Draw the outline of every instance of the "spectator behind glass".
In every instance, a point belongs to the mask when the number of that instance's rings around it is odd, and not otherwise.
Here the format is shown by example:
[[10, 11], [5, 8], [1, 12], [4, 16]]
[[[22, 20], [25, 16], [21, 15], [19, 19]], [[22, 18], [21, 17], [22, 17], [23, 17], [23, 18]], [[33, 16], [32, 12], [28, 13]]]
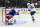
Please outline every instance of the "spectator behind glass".
[[40, 8], [40, 2], [37, 3], [39, 4], [34, 7], [39, 8]]
[[40, 2], [39, 4], [39, 9], [40, 7]]

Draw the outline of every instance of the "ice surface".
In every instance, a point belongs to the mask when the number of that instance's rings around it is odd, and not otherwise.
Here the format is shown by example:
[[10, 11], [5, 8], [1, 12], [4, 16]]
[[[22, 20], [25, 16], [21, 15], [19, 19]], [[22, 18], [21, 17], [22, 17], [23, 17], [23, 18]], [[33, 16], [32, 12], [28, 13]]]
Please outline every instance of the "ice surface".
[[[2, 24], [2, 16], [1, 14], [0, 17], [0, 27], [40, 27], [40, 14], [36, 14], [34, 15], [35, 17], [35, 22], [33, 24], [32, 19], [30, 15], [31, 14], [20, 14], [19, 16], [15, 15], [14, 18], [15, 19], [18, 21], [18, 20], [21, 21], [19, 20], [27, 22], [24, 24], [19, 24], [9, 25], [5, 25], [4, 22]], [[5, 21], [5, 15], [3, 15], [4, 16], [3, 19], [4, 17], [3, 21]]]

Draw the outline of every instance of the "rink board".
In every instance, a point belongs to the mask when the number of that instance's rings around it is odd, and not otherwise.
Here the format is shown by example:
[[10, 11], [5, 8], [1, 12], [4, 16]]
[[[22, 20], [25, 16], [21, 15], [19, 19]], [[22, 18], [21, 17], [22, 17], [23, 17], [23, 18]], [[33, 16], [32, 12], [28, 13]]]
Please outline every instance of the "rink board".
[[[24, 12], [26, 13], [21, 12], [20, 14], [30, 14], [30, 12]], [[36, 12], [35, 14], [40, 14], [40, 12]], [[5, 13], [2, 14], [5, 15]], [[2, 15], [1, 13], [0, 15]]]

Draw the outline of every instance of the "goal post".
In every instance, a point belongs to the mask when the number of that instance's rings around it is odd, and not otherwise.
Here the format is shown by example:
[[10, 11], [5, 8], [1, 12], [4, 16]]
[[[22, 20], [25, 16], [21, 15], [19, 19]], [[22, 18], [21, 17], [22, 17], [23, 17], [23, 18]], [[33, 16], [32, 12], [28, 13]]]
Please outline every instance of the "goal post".
[[[6, 7], [5, 9], [5, 25], [6, 23]], [[2, 10], [3, 10], [3, 9], [2, 8]]]
[[2, 9], [2, 23], [3, 21], [3, 7]]
[[[2, 8], [2, 23], [3, 21], [3, 17], [5, 19], [5, 23], [6, 23], [6, 8], [4, 9]], [[5, 18], [3, 16], [4, 16], [4, 11], [5, 13]]]

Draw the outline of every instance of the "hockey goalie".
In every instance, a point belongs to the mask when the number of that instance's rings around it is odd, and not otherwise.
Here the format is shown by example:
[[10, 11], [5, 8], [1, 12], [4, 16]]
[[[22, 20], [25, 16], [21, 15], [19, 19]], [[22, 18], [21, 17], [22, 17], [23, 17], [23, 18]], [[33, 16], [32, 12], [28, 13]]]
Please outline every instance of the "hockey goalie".
[[13, 8], [6, 16], [6, 25], [13, 25], [14, 21], [14, 20], [13, 16], [18, 14], [17, 13], [15, 10], [15, 8]]

